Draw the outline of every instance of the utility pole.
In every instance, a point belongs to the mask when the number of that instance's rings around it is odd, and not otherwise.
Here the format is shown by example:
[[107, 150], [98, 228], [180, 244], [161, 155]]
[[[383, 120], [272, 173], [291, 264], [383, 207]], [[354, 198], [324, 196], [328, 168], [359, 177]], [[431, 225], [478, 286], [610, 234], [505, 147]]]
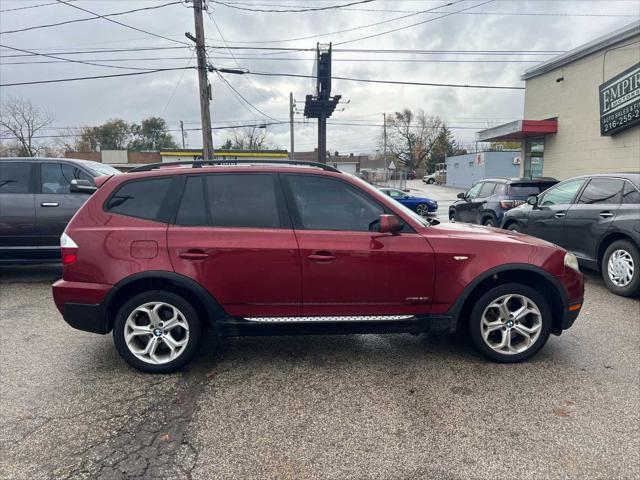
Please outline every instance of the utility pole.
[[180, 121], [181, 136], [182, 142], [182, 148], [184, 149], [186, 148], [185, 144], [185, 140], [184, 125], [183, 121]]
[[[211, 125], [210, 106], [210, 100], [211, 98], [207, 75], [208, 70], [206, 57], [205, 42], [203, 19], [203, 0], [193, 0], [193, 4], [195, 27], [195, 36], [196, 50], [198, 69], [198, 74], [200, 101], [201, 117], [203, 144], [203, 160], [210, 160], [213, 156], [213, 145]], [[188, 33], [187, 37], [193, 39]]]
[[290, 125], [290, 159], [291, 161], [295, 160], [294, 151], [294, 105], [293, 94], [294, 93], [290, 92], [289, 101]]

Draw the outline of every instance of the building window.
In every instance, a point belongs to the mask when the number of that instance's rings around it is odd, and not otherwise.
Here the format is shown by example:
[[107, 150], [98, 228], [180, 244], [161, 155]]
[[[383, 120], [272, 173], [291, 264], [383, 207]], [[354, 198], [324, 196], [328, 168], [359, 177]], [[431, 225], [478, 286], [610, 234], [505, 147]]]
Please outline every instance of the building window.
[[527, 139], [525, 143], [525, 152], [524, 175], [525, 178], [539, 177], [543, 176], [544, 151], [544, 137], [533, 139]]

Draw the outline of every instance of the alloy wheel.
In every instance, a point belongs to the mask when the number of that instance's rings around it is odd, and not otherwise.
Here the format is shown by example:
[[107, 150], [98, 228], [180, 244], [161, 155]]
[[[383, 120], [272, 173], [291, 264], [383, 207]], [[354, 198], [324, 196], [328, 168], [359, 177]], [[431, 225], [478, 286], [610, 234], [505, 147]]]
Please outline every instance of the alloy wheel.
[[173, 361], [183, 353], [189, 341], [189, 326], [182, 312], [174, 306], [164, 302], [150, 302], [139, 306], [130, 313], [124, 325], [124, 337], [126, 345], [133, 355], [145, 363], [154, 364], [163, 364]]
[[530, 348], [539, 338], [542, 328], [542, 316], [538, 307], [530, 298], [519, 294], [507, 294], [499, 297], [492, 301], [485, 309], [481, 318], [481, 333], [485, 343], [493, 350], [502, 354], [511, 355], [522, 353]]
[[418, 206], [417, 204], [416, 211], [417, 213], [422, 216], [426, 216], [428, 213], [428, 206], [424, 204], [419, 204]]
[[628, 251], [621, 249], [616, 250], [610, 255], [607, 266], [607, 270], [609, 278], [614, 285], [618, 287], [625, 287], [630, 284], [634, 277], [635, 267], [632, 255]]

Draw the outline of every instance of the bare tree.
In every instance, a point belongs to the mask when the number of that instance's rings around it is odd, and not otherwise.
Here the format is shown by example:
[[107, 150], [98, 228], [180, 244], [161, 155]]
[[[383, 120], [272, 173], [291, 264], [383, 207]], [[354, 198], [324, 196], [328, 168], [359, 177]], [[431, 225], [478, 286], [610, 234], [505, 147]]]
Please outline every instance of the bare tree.
[[436, 116], [428, 116], [421, 110], [414, 112], [409, 109], [405, 109], [400, 112], [395, 112], [387, 122], [387, 149], [398, 161], [403, 166], [410, 169], [418, 168], [424, 165], [432, 150], [444, 126], [442, 120]]
[[231, 140], [231, 148], [239, 150], [258, 150], [269, 146], [265, 127], [253, 126], [234, 130]]
[[4, 137], [11, 137], [16, 146], [17, 156], [27, 156], [31, 157], [36, 156], [45, 149], [45, 144], [37, 141], [37, 133], [53, 122], [54, 118], [48, 111], [39, 107], [35, 106], [28, 100], [20, 98], [10, 98], [0, 106], [0, 134]]

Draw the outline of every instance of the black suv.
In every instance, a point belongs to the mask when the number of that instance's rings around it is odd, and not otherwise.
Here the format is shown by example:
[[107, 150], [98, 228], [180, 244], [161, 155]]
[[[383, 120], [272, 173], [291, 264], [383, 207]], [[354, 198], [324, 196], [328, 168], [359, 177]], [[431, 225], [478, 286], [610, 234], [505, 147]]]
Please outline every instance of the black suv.
[[94, 186], [94, 178], [119, 172], [115, 168], [94, 161], [57, 158], [0, 158], [0, 263], [28, 263], [46, 261], [60, 261], [60, 236], [71, 218], [89, 196], [91, 189], [81, 191], [83, 186]]
[[504, 213], [517, 206], [524, 204], [529, 197], [537, 195], [558, 182], [554, 178], [519, 179], [515, 178], [489, 178], [477, 182], [466, 192], [458, 194], [459, 199], [449, 207], [449, 220], [475, 223], [495, 227], [501, 225]]
[[559, 245], [575, 254], [582, 266], [601, 271], [606, 285], [612, 292], [624, 296], [633, 296], [640, 293], [640, 173], [625, 174], [603, 174], [577, 177], [562, 182], [538, 196], [530, 198], [527, 205], [509, 211], [504, 217], [503, 228], [539, 237]]

